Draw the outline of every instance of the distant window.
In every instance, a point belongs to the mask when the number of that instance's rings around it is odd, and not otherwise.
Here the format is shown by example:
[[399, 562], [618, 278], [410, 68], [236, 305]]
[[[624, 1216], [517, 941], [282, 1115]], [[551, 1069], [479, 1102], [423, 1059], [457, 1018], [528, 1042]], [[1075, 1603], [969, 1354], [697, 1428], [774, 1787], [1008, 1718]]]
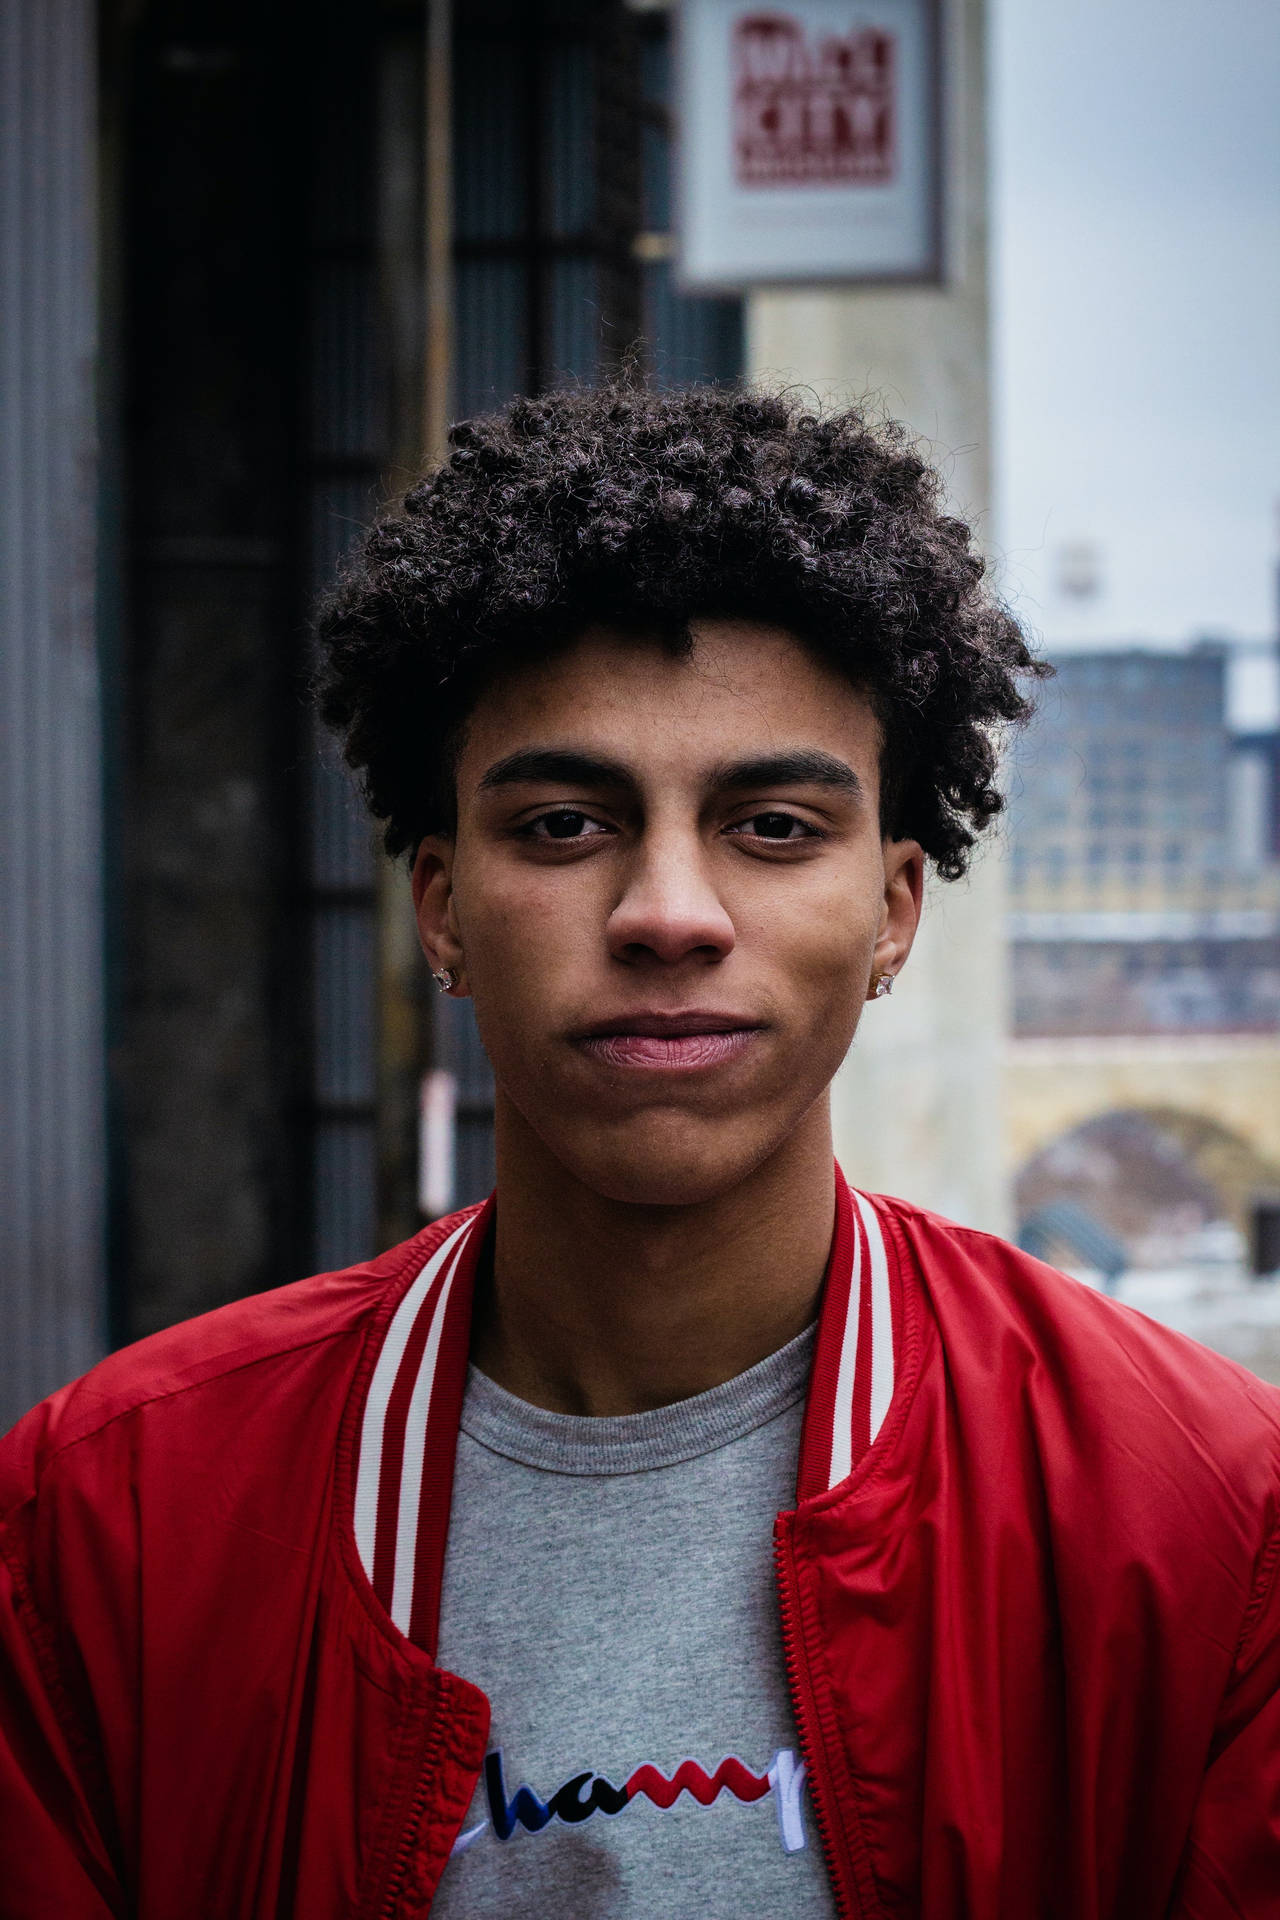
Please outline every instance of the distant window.
[[487, 409], [519, 392], [539, 392], [567, 381], [592, 382], [638, 347], [654, 384], [736, 378], [742, 365], [742, 301], [736, 297], [696, 298], [684, 295], [673, 281], [670, 194], [669, 22], [664, 14], [586, 7], [565, 0], [531, 8], [516, 0], [487, 0], [487, 4], [455, 9], [455, 136], [456, 410], [461, 414]]

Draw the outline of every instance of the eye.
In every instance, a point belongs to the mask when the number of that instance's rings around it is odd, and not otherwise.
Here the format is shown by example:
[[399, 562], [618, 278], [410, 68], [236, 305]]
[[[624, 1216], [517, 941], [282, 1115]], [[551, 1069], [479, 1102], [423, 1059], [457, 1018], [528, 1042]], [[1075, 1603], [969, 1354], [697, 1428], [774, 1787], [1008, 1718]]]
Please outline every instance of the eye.
[[729, 831], [768, 841], [781, 842], [821, 837], [818, 830], [797, 816], [777, 810], [764, 811], [736, 823]]
[[563, 842], [590, 838], [609, 832], [608, 828], [579, 809], [559, 808], [542, 814], [526, 824], [522, 831], [528, 838]]

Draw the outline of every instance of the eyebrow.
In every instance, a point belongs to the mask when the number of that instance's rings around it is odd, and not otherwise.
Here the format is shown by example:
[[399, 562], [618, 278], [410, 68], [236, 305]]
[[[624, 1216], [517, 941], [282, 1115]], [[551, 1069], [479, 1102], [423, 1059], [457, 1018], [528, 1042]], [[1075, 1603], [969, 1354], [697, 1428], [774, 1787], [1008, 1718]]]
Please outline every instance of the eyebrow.
[[758, 788], [815, 785], [858, 797], [863, 793], [863, 784], [851, 766], [836, 756], [815, 749], [794, 749], [724, 764], [713, 769], [709, 784], [722, 791], [754, 790]]
[[481, 791], [522, 783], [558, 783], [595, 788], [631, 787], [635, 785], [634, 775], [621, 763], [566, 749], [535, 749], [518, 751], [496, 762], [488, 768], [478, 784]]
[[[863, 784], [852, 767], [836, 756], [816, 749], [794, 749], [719, 764], [711, 769], [707, 784], [714, 791], [743, 792], [772, 787], [815, 785], [856, 797], [863, 795]], [[516, 752], [492, 764], [479, 781], [479, 790], [486, 791], [517, 784], [558, 783], [596, 789], [633, 789], [638, 785], [634, 772], [623, 763], [567, 749], [533, 748]]]

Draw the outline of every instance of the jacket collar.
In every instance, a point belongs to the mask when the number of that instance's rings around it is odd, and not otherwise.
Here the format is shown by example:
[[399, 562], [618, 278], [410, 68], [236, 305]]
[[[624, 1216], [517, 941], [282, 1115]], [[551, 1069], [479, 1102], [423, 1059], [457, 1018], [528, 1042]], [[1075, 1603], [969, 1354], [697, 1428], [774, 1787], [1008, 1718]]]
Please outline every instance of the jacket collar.
[[[475, 1272], [496, 1209], [493, 1196], [485, 1204], [440, 1222], [415, 1243], [416, 1256], [407, 1285], [374, 1329], [372, 1365], [360, 1369], [369, 1384], [358, 1428], [353, 1521], [357, 1556], [378, 1601], [403, 1635], [434, 1658], [458, 1429], [466, 1378]], [[821, 1495], [848, 1479], [880, 1432], [893, 1400], [902, 1315], [901, 1267], [877, 1203], [848, 1188], [837, 1166], [834, 1232], [823, 1287], [814, 1362], [802, 1435], [797, 1490], [799, 1502]]]

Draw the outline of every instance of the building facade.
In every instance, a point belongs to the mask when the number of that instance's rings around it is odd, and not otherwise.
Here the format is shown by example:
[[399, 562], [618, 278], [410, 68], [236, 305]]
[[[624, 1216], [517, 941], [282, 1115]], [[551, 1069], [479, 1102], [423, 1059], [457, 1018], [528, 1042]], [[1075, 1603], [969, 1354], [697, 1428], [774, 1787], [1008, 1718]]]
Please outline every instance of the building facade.
[[[492, 1180], [492, 1083], [468, 1007], [429, 993], [401, 873], [393, 872], [308, 705], [309, 610], [363, 530], [442, 449], [448, 419], [627, 365], [656, 384], [756, 374], [809, 384], [831, 398], [879, 393], [888, 411], [933, 431], [961, 509], [980, 516], [989, 497], [983, 0], [942, 9], [946, 199], [942, 273], [928, 284], [687, 298], [672, 274], [670, 8], [603, 0], [0, 0], [5, 60], [5, 347], [9, 380], [3, 537], [24, 567], [3, 636], [14, 751], [8, 765], [6, 998], [19, 1012], [9, 1031], [5, 1312], [16, 1337], [0, 1348], [0, 1425], [108, 1346], [312, 1269], [341, 1265], [414, 1230], [424, 1211], [476, 1198]], [[983, 863], [968, 887], [940, 896], [900, 1000], [875, 1012], [835, 1101], [838, 1147], [853, 1173], [992, 1226], [1005, 1222], [996, 1071], [1005, 1011], [999, 865]], [[419, 1096], [429, 1074], [431, 1125], [449, 1132], [424, 1193]]]
[[468, 1010], [428, 1004], [401, 877], [390, 873], [346, 777], [308, 715], [309, 609], [361, 532], [440, 448], [446, 419], [630, 364], [654, 382], [735, 377], [742, 369], [742, 302], [682, 299], [670, 279], [668, 17], [603, 0], [430, 0], [101, 0], [4, 0], [7, 199], [19, 223], [6, 250], [8, 392], [30, 402], [5, 414], [7, 471], [25, 481], [24, 505], [11, 489], [4, 524], [29, 590], [4, 635], [16, 739], [10, 895], [26, 904], [4, 962], [13, 1005], [6, 1310], [17, 1336], [0, 1371], [0, 1422], [113, 1343], [308, 1270], [355, 1260], [419, 1224], [418, 1088], [432, 1065], [455, 1086], [452, 1202], [482, 1194], [492, 1177], [491, 1084]]
[[1017, 745], [1012, 763], [1009, 851], [1014, 1033], [1026, 1037], [1080, 1034], [1274, 1033], [1280, 1030], [1280, 852], [1275, 841], [1274, 752], [1271, 735], [1234, 736], [1227, 719], [1228, 649], [1203, 642], [1183, 653], [1125, 649], [1061, 657], [1034, 727]]
[[1010, 766], [1009, 914], [1013, 1023], [1003, 1083], [1020, 1229], [1026, 1243], [1061, 1260], [1100, 1265], [1097, 1248], [1109, 1239], [1113, 1265], [1194, 1270], [1225, 1258], [1264, 1274], [1276, 1269], [1280, 1202], [1280, 850], [1275, 837], [1275, 734], [1234, 732], [1229, 722], [1230, 649], [1207, 641], [1178, 652], [1128, 648], [1066, 656]]

